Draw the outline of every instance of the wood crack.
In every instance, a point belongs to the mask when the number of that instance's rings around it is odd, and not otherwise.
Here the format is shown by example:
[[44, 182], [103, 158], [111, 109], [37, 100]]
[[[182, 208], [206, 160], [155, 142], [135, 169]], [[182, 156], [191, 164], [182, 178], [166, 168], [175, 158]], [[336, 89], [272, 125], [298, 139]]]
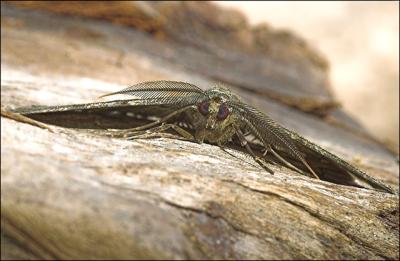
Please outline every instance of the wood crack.
[[273, 192], [260, 190], [252, 188], [238, 182], [231, 180], [224, 179], [223, 181], [236, 184], [237, 185], [254, 192], [275, 197], [280, 199], [306, 212], [313, 217], [323, 222], [332, 228], [338, 231], [342, 234], [347, 238], [363, 248], [367, 248], [382, 259], [392, 259], [383, 253], [378, 249], [370, 245], [370, 244], [355, 236], [352, 236], [344, 231], [346, 230], [337, 225], [329, 219], [323, 216], [304, 205], [300, 203], [293, 201], [278, 194]]
[[[166, 205], [188, 211], [206, 215], [208, 217], [216, 220], [220, 219], [234, 230], [240, 233], [241, 233], [256, 237], [262, 240], [267, 242], [264, 238], [259, 235], [255, 233], [252, 233], [241, 228], [233, 224], [228, 220], [224, 217], [220, 215], [214, 215], [211, 213], [203, 209], [188, 206], [184, 206], [177, 203], [169, 200], [165, 198], [158, 194], [153, 193], [148, 191], [130, 188], [124, 188], [124, 189], [137, 193], [149, 195], [157, 202], [161, 202], [166, 204]], [[114, 186], [113, 184], [106, 183], [101, 181], [102, 184], [108, 186]], [[115, 186], [115, 188], [116, 187], [120, 190], [122, 187]]]

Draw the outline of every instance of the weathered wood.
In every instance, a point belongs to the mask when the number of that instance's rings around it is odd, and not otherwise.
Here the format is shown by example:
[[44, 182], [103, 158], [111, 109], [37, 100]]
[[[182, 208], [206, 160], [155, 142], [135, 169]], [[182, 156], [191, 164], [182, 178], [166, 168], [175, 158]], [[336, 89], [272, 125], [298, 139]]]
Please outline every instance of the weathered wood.
[[[91, 259], [98, 258], [120, 259], [124, 258], [171, 259], [195, 258], [268, 259], [399, 259], [399, 196], [362, 189], [337, 185], [304, 177], [280, 166], [271, 166], [277, 174], [269, 175], [246, 154], [230, 150], [231, 156], [215, 146], [170, 139], [128, 140], [114, 139], [84, 132], [80, 130], [52, 127], [52, 132], [2, 116], [1, 121], [1, 227], [1, 258]], [[97, 96], [140, 81], [160, 79], [181, 80], [194, 83], [203, 88], [209, 88], [212, 81], [193, 72], [185, 71], [171, 59], [157, 57], [153, 48], [166, 53], [175, 45], [164, 45], [141, 33], [125, 28], [94, 22], [55, 17], [35, 12], [23, 12], [2, 8], [2, 60], [1, 97], [2, 107], [7, 108], [37, 104], [62, 104], [88, 102]], [[393, 155], [369, 139], [328, 124], [306, 114], [284, 106], [271, 100], [244, 92], [238, 86], [231, 86], [248, 102], [259, 108], [281, 123], [356, 164], [370, 174], [384, 179], [390, 183], [398, 185], [398, 163]], [[87, 29], [99, 37], [74, 36], [71, 32], [87, 32]], [[179, 52], [174, 49], [169, 53], [174, 55]]]

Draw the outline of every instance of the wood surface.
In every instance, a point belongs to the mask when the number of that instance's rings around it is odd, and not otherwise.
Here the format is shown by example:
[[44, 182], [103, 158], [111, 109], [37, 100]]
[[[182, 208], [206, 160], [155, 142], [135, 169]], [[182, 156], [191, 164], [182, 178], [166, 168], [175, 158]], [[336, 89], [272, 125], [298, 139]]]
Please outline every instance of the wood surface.
[[[1, 259], [280, 259], [399, 259], [399, 196], [370, 190], [338, 185], [305, 177], [280, 166], [271, 166], [276, 175], [269, 175], [246, 154], [230, 149], [228, 154], [216, 146], [166, 138], [127, 140], [105, 137], [76, 129], [69, 129], [48, 125], [44, 128], [2, 115], [1, 120]], [[138, 82], [161, 79], [187, 81], [205, 89], [211, 87], [216, 80], [203, 70], [213, 71], [215, 57], [210, 58], [210, 54], [185, 42], [163, 41], [141, 31], [105, 22], [20, 9], [2, 3], [1, 38], [2, 69], [1, 86], [1, 107], [6, 110], [21, 106], [67, 104], [93, 101], [98, 96]], [[372, 139], [354, 124], [352, 130], [330, 124], [314, 114], [306, 113], [283, 102], [251, 90], [252, 84], [238, 83], [237, 75], [220, 65], [219, 72], [235, 92], [282, 124], [340, 156], [374, 176], [398, 187], [398, 158]], [[248, 78], [264, 77], [255, 71]], [[299, 86], [307, 86], [298, 78]], [[279, 83], [268, 88], [279, 88]]]

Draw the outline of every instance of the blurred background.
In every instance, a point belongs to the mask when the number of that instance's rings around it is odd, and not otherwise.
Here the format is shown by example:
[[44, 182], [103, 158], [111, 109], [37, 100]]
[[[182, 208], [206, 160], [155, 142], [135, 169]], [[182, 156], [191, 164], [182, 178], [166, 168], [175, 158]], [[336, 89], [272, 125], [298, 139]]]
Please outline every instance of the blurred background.
[[364, 125], [371, 134], [398, 152], [399, 142], [399, 1], [388, 2], [380, 1], [356, 2], [339, 1], [329, 2], [280, 2], [226, 1], [220, 2], [214, 1], [217, 5], [237, 9], [244, 13], [252, 25], [264, 22], [276, 28], [289, 30], [306, 39], [309, 44], [318, 50], [326, 57], [330, 64], [330, 76], [333, 93], [341, 104], [343, 109]]

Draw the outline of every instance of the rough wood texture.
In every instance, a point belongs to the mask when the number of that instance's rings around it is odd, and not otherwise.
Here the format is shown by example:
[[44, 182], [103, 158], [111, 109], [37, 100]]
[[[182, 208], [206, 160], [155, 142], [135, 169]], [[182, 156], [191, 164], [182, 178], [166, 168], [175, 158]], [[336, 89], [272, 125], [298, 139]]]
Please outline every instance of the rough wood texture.
[[[16, 258], [56, 258], [60, 259], [87, 258], [136, 258], [159, 259], [163, 258], [300, 259], [310, 258], [325, 259], [399, 259], [399, 196], [337, 185], [301, 176], [283, 167], [271, 166], [277, 174], [271, 176], [244, 154], [230, 150], [233, 156], [212, 145], [198, 144], [172, 139], [157, 139], [128, 141], [103, 137], [78, 130], [51, 127], [52, 131], [1, 117], [1, 227], [1, 259]], [[1, 99], [2, 107], [7, 108], [37, 104], [61, 104], [87, 102], [100, 95], [140, 81], [162, 79], [187, 81], [208, 89], [213, 82], [197, 73], [195, 67], [188, 71], [176, 62], [183, 46], [156, 41], [147, 35], [127, 28], [96, 22], [65, 18], [29, 11], [21, 11], [2, 5], [2, 58]], [[367, 137], [332, 126], [314, 117], [266, 98], [244, 91], [238, 86], [231, 87], [248, 102], [259, 108], [284, 125], [298, 132], [355, 164], [369, 173], [398, 186], [398, 162], [395, 156]]]

